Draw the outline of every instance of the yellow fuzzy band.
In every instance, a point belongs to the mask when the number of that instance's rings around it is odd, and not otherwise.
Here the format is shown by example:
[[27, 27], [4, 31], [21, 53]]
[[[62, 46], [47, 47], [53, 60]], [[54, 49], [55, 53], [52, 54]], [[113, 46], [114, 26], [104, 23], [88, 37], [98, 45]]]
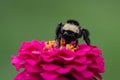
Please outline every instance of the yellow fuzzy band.
[[72, 31], [76, 33], [79, 33], [79, 29], [78, 26], [70, 24], [65, 24], [63, 27], [64, 30], [68, 30]]

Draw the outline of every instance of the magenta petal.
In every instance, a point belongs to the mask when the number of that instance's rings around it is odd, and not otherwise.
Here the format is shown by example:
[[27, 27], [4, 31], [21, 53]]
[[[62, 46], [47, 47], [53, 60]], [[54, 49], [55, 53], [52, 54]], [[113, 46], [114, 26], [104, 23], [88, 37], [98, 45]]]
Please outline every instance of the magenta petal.
[[91, 47], [85, 44], [80, 44], [82, 45], [79, 45], [80, 50], [83, 51], [87, 52], [88, 51], [92, 48]]
[[75, 69], [75, 70], [80, 72], [86, 69], [88, 67], [85, 65], [81, 65], [75, 64], [71, 64], [66, 66], [67, 67]]
[[86, 70], [81, 72], [84, 77], [86, 78], [90, 78], [94, 76], [95, 75], [91, 72]]
[[102, 50], [98, 49], [98, 48], [93, 46], [93, 47], [88, 53], [88, 54], [97, 56], [101, 54], [102, 52]]
[[43, 60], [46, 62], [51, 62], [55, 59], [53, 57], [42, 55]]
[[49, 62], [53, 61], [57, 56], [58, 58], [59, 51], [55, 49], [56, 50], [50, 51], [52, 52], [46, 51], [44, 51], [41, 55], [41, 56], [45, 62]]
[[101, 63], [104, 59], [103, 57], [99, 56], [95, 58], [95, 60], [97, 64]]
[[57, 80], [69, 80], [63, 76], [61, 76], [56, 79]]
[[74, 60], [74, 61], [80, 63], [84, 63], [86, 61], [86, 57], [79, 57], [75, 59]]
[[35, 51], [35, 50], [30, 53], [35, 54], [41, 54], [41, 52], [39, 51]]
[[66, 57], [60, 56], [61, 58], [67, 61], [73, 60], [75, 58], [73, 57]]
[[94, 47], [92, 50], [93, 52], [101, 54], [102, 52], [102, 50], [98, 49], [100, 48]]
[[85, 70], [87, 66], [85, 65], [80, 65], [82, 66], [78, 65], [76, 65], [72, 67], [78, 71], [82, 71]]
[[19, 56], [12, 56], [12, 62], [11, 63], [16, 66], [16, 70], [19, 70], [22, 66], [24, 64], [22, 60], [22, 58], [21, 60]]
[[64, 74], [70, 72], [71, 68], [72, 67], [67, 67], [65, 68], [61, 68], [56, 70], [56, 72], [60, 74]]
[[36, 72], [36, 73], [41, 71], [41, 70], [40, 66], [34, 65], [29, 65], [29, 64], [25, 66], [26, 71], [31, 72]]
[[87, 80], [82, 76], [81, 75], [79, 72], [73, 71], [72, 70], [71, 75], [77, 79], [75, 80]]
[[92, 60], [89, 60], [89, 59], [84, 63], [88, 64], [92, 64]]
[[27, 74], [24, 72], [22, 72], [18, 74], [17, 75], [14, 79], [15, 80], [27, 80], [25, 78]]
[[60, 68], [60, 66], [53, 64], [42, 64], [43, 69], [47, 71], [53, 71], [59, 68]]
[[40, 74], [43, 78], [45, 80], [54, 80], [60, 75], [54, 72], [42, 72], [44, 73], [40, 73]]
[[59, 55], [67, 58], [72, 57], [74, 57], [74, 53], [72, 51], [65, 49], [67, 48], [62, 48], [60, 52], [59, 51]]
[[30, 53], [30, 52], [34, 54], [40, 54], [39, 50], [40, 51], [43, 49], [44, 45], [45, 44], [36, 40], [31, 41], [33, 42], [23, 42], [21, 47], [20, 48], [18, 52], [20, 52], [18, 53], [23, 55], [24, 52]]
[[97, 78], [101, 80], [102, 80], [102, 76], [98, 73], [96, 73], [95, 76]]
[[31, 65], [34, 65], [38, 62], [35, 60], [31, 59], [27, 59], [26, 62]]
[[104, 63], [105, 62], [102, 62], [99, 64], [100, 68], [99, 66], [100, 73], [101, 73], [105, 72]]
[[86, 52], [84, 51], [78, 51], [74, 54], [77, 56], [82, 56], [86, 55]]
[[29, 73], [25, 71], [21, 72], [13, 79], [16, 80], [42, 80], [39, 74]]
[[12, 56], [12, 64], [15, 64], [20, 62], [20, 58], [19, 60], [17, 56]]
[[31, 42], [22, 42], [22, 45], [20, 47], [19, 52], [22, 51], [26, 50], [26, 48], [28, 48], [30, 46]]

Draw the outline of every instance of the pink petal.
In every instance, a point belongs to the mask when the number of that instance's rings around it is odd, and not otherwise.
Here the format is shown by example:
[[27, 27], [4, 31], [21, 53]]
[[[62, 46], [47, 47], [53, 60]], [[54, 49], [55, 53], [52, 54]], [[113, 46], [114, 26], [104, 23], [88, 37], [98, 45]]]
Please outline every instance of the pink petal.
[[41, 78], [39, 74], [29, 73], [25, 71], [21, 72], [16, 76], [14, 80], [40, 80], [44, 80], [42, 79]]
[[94, 76], [95, 75], [91, 72], [87, 70], [81, 72], [84, 77], [86, 78], [90, 78]]
[[78, 56], [82, 56], [86, 55], [86, 51], [81, 51], [79, 50], [75, 52], [75, 55]]
[[40, 42], [36, 40], [32, 40], [31, 45], [35, 48], [33, 49], [40, 51], [38, 50], [42, 50], [45, 44], [45, 42]]
[[79, 44], [79, 50], [84, 51], [89, 51], [91, 48], [92, 47], [85, 44]]
[[66, 48], [62, 48], [60, 52], [59, 51], [59, 55], [67, 58], [72, 57], [74, 57], [74, 52], [70, 51], [72, 50], [67, 50]]
[[12, 56], [12, 64], [16, 64], [21, 62], [21, 58], [20, 60], [18, 56]]
[[60, 75], [54, 72], [42, 72], [44, 73], [40, 73], [40, 74], [44, 80], [54, 80]]
[[41, 55], [44, 61], [47, 62], [51, 62], [55, 59], [54, 58], [49, 56]]
[[100, 48], [94, 47], [92, 50], [96, 53], [100, 53], [101, 55], [102, 51], [103, 50], [98, 49]]
[[83, 57], [79, 57], [73, 60], [76, 62], [80, 63], [84, 63], [86, 61], [86, 57], [85, 56]]
[[69, 57], [59, 56], [66, 61], [70, 61], [74, 59], [74, 57]]
[[27, 59], [26, 62], [31, 65], [35, 65], [37, 62], [37, 60], [29, 59]]
[[87, 53], [89, 54], [97, 56], [101, 54], [102, 52], [102, 50], [98, 49], [98, 48], [93, 46], [93, 48]]
[[40, 51], [36, 51], [34, 50], [30, 53], [35, 54], [41, 54], [41, 52]]
[[102, 76], [98, 73], [96, 73], [95, 76], [97, 79], [102, 80]]
[[29, 64], [25, 66], [26, 71], [31, 72], [37, 72], [35, 73], [40, 72], [42, 71], [42, 68], [38, 65], [29, 65]]
[[16, 70], [18, 70], [22, 67], [23, 67], [24, 62], [23, 62], [22, 58], [21, 60], [19, 56], [12, 56], [12, 62], [11, 62], [16, 68]]
[[57, 80], [69, 80], [63, 76], [61, 76], [56, 79]]
[[60, 74], [64, 74], [70, 72], [71, 68], [72, 67], [67, 67], [65, 68], [61, 68], [56, 70], [56, 72]]
[[54, 60], [54, 58], [56, 58], [59, 53], [58, 50], [54, 50], [50, 52], [46, 51], [44, 51], [41, 55], [41, 56], [45, 62], [50, 62]]
[[100, 56], [99, 56], [95, 58], [96, 63], [98, 64], [104, 61], [104, 58]]
[[105, 62], [101, 62], [100, 67], [100, 71], [101, 73], [105, 72], [104, 63]]
[[89, 67], [95, 69], [99, 69], [99, 65], [89, 65]]
[[60, 66], [53, 64], [42, 64], [43, 69], [47, 71], [53, 71], [59, 68], [60, 68]]
[[89, 59], [84, 63], [88, 64], [92, 64], [92, 60], [89, 60]]
[[22, 42], [22, 46], [21, 44], [19, 51], [23, 51], [24, 50], [28, 47], [30, 46], [31, 42]]
[[82, 74], [76, 71], [72, 71], [71, 74], [72, 76], [76, 78], [76, 80], [85, 80], [85, 78], [81, 75]]
[[85, 65], [73, 64], [68, 64], [70, 65], [66, 65], [66, 67], [75, 69], [76, 71], [80, 72], [86, 69], [88, 67]]

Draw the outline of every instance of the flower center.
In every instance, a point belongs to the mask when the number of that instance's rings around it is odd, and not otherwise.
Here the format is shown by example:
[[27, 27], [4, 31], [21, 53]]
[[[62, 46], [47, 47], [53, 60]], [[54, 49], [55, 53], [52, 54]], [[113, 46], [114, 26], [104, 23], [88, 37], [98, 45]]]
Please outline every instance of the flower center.
[[[61, 39], [60, 44], [60, 48], [66, 47], [66, 49], [68, 49], [74, 52], [75, 51], [78, 49], [78, 45], [77, 47], [74, 47], [74, 43], [66, 44], [64, 39]], [[51, 50], [51, 48], [56, 48], [57, 44], [58, 45], [56, 41], [54, 40], [50, 41], [45, 42], [45, 49]]]

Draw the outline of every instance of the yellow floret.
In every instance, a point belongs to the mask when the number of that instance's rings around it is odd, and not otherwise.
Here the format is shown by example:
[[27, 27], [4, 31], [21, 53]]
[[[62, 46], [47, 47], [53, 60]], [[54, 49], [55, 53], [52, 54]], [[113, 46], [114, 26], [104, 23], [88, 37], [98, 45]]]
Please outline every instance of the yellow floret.
[[[70, 50], [74, 52], [76, 49], [77, 51], [77, 47], [73, 47], [75, 46], [72, 44], [65, 44], [65, 43], [62, 39], [61, 41], [61, 45], [59, 46], [64, 47], [65, 47]], [[45, 44], [45, 48], [43, 49], [48, 49], [56, 46], [57, 45], [55, 40], [51, 40], [53, 41], [47, 41]]]
[[73, 47], [75, 46], [71, 44], [67, 44], [66, 47], [68, 49], [72, 51], [74, 51], [78, 48], [75, 47]]
[[50, 48], [54, 46], [55, 44], [55, 40], [50, 41], [46, 42], [45, 47], [46, 48]]

